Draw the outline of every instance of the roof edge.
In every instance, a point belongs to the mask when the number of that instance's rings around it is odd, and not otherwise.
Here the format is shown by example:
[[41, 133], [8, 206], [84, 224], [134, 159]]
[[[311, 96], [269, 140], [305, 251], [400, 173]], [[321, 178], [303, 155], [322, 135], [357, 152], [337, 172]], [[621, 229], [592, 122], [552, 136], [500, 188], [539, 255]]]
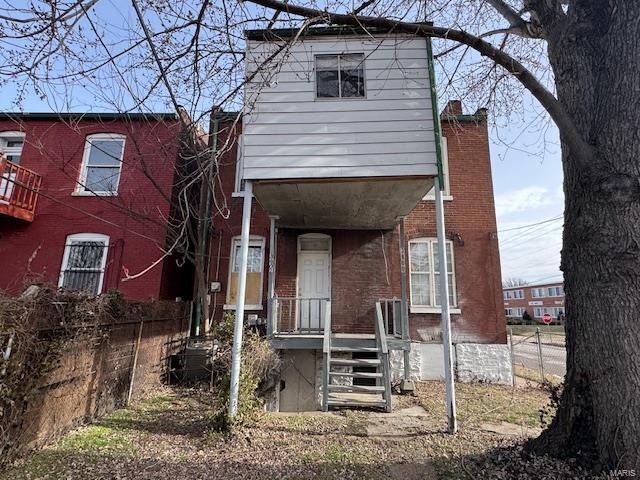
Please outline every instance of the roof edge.
[[[354, 35], [364, 35], [393, 33], [393, 28], [370, 27], [366, 29], [362, 27], [338, 25], [330, 25], [319, 27], [313, 27], [306, 29], [300, 37], [327, 36]], [[267, 41], [275, 41], [293, 37], [300, 32], [300, 28], [282, 28], [278, 29], [259, 29], [245, 30], [245, 36], [248, 40]], [[421, 22], [421, 24], [431, 25], [433, 22]]]
[[0, 112], [0, 119], [6, 119], [13, 120], [17, 119], [24, 120], [41, 120], [58, 119], [63, 120], [67, 119], [82, 120], [123, 120], [134, 121], [153, 120], [157, 121], [166, 120], [171, 120], [176, 121], [180, 119], [176, 113], [161, 112], [155, 113], [140, 113], [136, 112], [128, 113], [104, 112], [10, 112]]

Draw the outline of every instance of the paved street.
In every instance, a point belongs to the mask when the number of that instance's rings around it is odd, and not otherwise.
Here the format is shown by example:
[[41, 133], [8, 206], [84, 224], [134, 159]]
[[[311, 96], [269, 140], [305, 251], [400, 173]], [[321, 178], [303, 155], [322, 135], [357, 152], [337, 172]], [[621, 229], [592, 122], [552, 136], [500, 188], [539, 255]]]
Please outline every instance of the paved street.
[[[542, 348], [543, 360], [545, 373], [560, 376], [564, 376], [566, 372], [566, 352], [564, 347], [550, 345], [542, 343]], [[514, 353], [516, 364], [535, 371], [539, 370], [538, 348], [537, 344], [530, 339], [523, 343], [518, 343], [517, 338], [514, 338]]]

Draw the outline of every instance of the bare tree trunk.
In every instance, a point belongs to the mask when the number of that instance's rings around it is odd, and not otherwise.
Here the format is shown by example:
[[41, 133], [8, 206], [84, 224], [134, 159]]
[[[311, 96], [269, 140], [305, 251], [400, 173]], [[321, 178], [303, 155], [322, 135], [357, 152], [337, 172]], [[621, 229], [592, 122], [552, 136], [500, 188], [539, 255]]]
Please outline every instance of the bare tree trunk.
[[609, 2], [601, 0], [572, 2], [573, 14], [549, 32], [549, 56], [555, 75], [559, 99], [573, 119], [579, 131], [595, 150], [594, 160], [588, 164], [569, 150], [562, 133], [565, 201], [565, 224], [561, 267], [565, 274], [567, 353], [567, 376], [559, 410], [549, 429], [529, 445], [534, 452], [596, 458], [601, 467], [607, 469], [633, 469], [640, 474], [640, 323], [638, 319], [640, 308], [640, 133], [640, 2]]

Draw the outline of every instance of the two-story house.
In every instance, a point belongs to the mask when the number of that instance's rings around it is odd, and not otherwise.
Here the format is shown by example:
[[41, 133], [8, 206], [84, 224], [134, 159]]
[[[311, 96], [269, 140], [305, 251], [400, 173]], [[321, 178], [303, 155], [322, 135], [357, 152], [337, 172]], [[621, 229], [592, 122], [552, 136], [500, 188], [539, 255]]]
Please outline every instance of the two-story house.
[[[189, 297], [192, 286], [192, 272], [178, 266], [174, 255], [164, 257], [169, 241], [168, 220], [171, 216], [173, 188], [178, 174], [177, 167], [185, 147], [181, 123], [175, 114], [5, 113], [0, 116], [0, 255], [2, 262], [0, 289], [18, 294], [27, 283], [44, 282], [97, 294], [116, 287], [128, 297], [135, 299]], [[126, 275], [133, 276], [148, 269], [146, 273], [128, 281]]]
[[[236, 309], [238, 278], [242, 256], [242, 224], [249, 229], [244, 307], [248, 323], [265, 322], [270, 341], [282, 354], [283, 368], [274, 407], [283, 410], [301, 410], [338, 405], [385, 405], [389, 369], [391, 380], [402, 378], [435, 379], [443, 377], [440, 283], [433, 184], [440, 167], [443, 174], [446, 233], [447, 278], [457, 373], [460, 380], [511, 381], [502, 296], [487, 129], [486, 112], [464, 115], [460, 102], [450, 102], [441, 116], [433, 99], [433, 64], [428, 39], [377, 31], [364, 32], [342, 28], [312, 28], [280, 54], [273, 54], [296, 34], [295, 30], [247, 31], [246, 107], [242, 114], [220, 115], [222, 139], [238, 138], [219, 163], [224, 193], [231, 198], [229, 218], [215, 217], [210, 277], [217, 288], [212, 294], [214, 317]], [[390, 352], [390, 365], [385, 367], [380, 344], [382, 340]], [[242, 210], [247, 196], [252, 198], [250, 216]], [[436, 123], [442, 120], [442, 138], [436, 137]]]

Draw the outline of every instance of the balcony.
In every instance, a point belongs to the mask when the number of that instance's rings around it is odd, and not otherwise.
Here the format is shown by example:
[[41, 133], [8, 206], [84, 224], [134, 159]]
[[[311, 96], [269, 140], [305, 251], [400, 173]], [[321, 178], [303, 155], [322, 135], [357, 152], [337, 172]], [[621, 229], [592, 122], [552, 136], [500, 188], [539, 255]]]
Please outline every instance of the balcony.
[[2, 172], [0, 179], [0, 215], [16, 218], [24, 221], [31, 222], [34, 218], [39, 189], [41, 184], [41, 176], [37, 173], [13, 163], [2, 157], [0, 160], [0, 172]]

